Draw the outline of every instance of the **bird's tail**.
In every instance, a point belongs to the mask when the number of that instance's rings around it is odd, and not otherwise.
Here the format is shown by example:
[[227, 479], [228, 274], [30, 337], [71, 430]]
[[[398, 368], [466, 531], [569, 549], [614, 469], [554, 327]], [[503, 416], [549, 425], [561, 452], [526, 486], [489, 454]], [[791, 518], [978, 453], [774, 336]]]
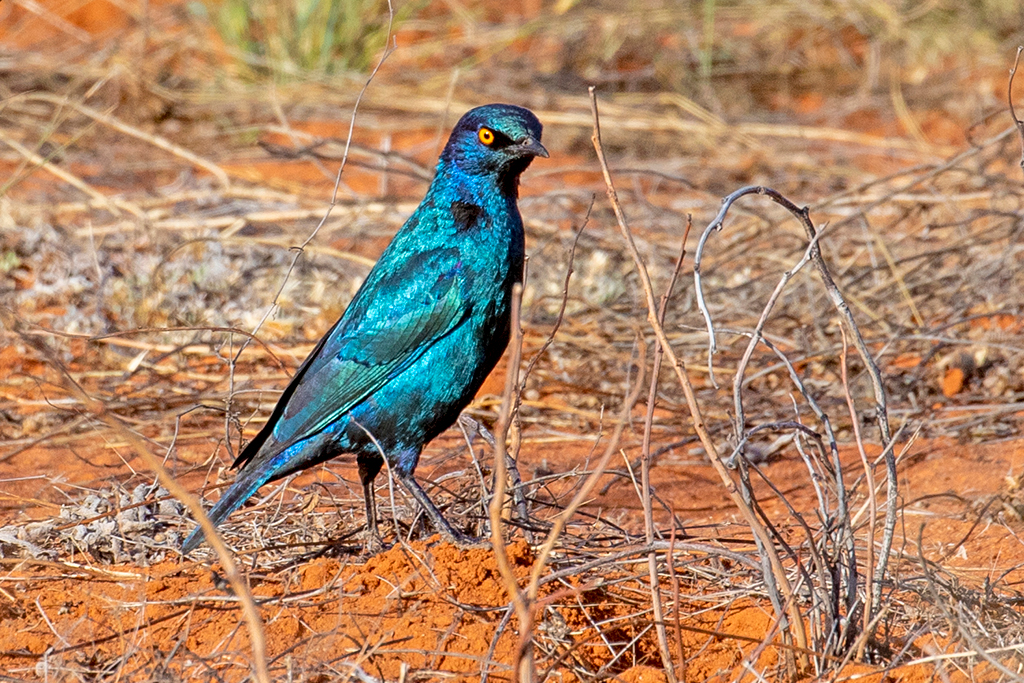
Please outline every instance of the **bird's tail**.
[[[243, 469], [238, 475], [235, 481], [227, 490], [207, 515], [215, 527], [221, 523], [233, 512], [239, 507], [273, 476], [274, 472], [273, 468], [257, 468], [251, 467], [247, 470]], [[203, 541], [205, 536], [201, 527], [197, 527], [186, 539], [182, 545], [181, 552], [186, 555], [193, 550]]]

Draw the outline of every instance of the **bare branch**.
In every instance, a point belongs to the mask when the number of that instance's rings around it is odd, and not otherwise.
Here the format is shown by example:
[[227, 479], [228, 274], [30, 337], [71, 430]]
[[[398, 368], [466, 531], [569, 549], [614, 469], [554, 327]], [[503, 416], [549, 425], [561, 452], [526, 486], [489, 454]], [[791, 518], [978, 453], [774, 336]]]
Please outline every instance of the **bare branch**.
[[1010, 72], [1007, 91], [1008, 99], [1009, 112], [1020, 137], [1022, 146], [1022, 152], [1020, 166], [1024, 171], [1024, 121], [1020, 120], [1016, 115], [1013, 102], [1012, 87], [1022, 50], [1024, 52], [1024, 46], [1018, 46], [1013, 67]]
[[765, 196], [784, 208], [796, 217], [804, 229], [809, 242], [808, 254], [820, 277], [826, 292], [850, 334], [854, 345], [864, 364], [872, 386], [875, 401], [876, 421], [886, 455], [887, 487], [887, 503], [882, 545], [875, 572], [876, 581], [872, 589], [872, 611], [877, 612], [881, 599], [881, 586], [886, 572], [896, 527], [898, 486], [895, 458], [891, 449], [892, 437], [888, 418], [887, 399], [880, 371], [841, 292], [835, 283], [821, 254], [820, 248], [816, 242], [820, 239], [819, 233], [810, 219], [808, 207], [799, 207], [771, 187], [749, 186], [735, 191], [726, 197], [719, 212], [703, 233], [695, 257], [695, 284], [699, 306], [704, 316], [711, 340], [709, 344], [709, 361], [714, 348], [714, 327], [704, 299], [698, 265], [705, 242], [712, 232], [721, 230], [725, 216], [733, 203], [741, 197], [751, 194]]
[[[711, 438], [682, 360], [677, 357], [668, 340], [657, 314], [657, 306], [649, 274], [633, 238], [617, 196], [601, 143], [599, 118], [595, 89], [592, 85], [589, 89], [594, 126], [592, 140], [603, 174], [609, 199], [619, 227], [638, 274], [646, 299], [648, 319], [682, 387], [694, 428], [711, 462], [731, 498], [754, 534], [767, 560], [766, 585], [778, 585], [784, 596], [783, 602], [788, 605], [789, 617], [787, 627], [799, 647], [807, 648], [807, 639], [802, 616], [793, 598], [794, 593], [780, 558], [766, 529], [738, 489]], [[805, 668], [807, 663], [806, 655], [801, 655], [801, 668]], [[783, 621], [787, 616], [781, 612], [776, 617]]]

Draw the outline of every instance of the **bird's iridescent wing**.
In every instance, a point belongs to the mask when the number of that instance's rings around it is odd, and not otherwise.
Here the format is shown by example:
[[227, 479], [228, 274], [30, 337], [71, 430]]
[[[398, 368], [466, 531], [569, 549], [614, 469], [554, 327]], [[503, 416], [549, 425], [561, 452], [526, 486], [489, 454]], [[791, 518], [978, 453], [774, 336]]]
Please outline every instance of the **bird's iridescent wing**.
[[354, 300], [345, 315], [304, 367], [273, 431], [276, 452], [321, 431], [418, 358], [437, 341], [452, 331], [470, 313], [465, 295], [465, 275], [457, 249], [441, 248], [413, 255], [403, 266], [377, 279], [370, 279]]

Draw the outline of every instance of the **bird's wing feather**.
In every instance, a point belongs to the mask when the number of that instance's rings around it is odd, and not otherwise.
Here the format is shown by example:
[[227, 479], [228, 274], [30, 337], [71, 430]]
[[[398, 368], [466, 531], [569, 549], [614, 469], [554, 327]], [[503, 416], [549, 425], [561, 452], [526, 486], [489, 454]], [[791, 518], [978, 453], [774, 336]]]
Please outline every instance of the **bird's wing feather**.
[[441, 248], [413, 255], [403, 266], [371, 282], [361, 290], [342, 319], [311, 357], [301, 376], [296, 376], [294, 388], [274, 430], [275, 451], [279, 452], [296, 442], [321, 431], [418, 358], [431, 346], [450, 332], [469, 314], [469, 303], [463, 295], [466, 275], [457, 249]]
[[319, 355], [323, 347], [332, 336], [341, 323], [340, 319], [332, 327], [318, 342], [311, 352], [299, 367], [280, 397], [270, 417], [264, 427], [245, 447], [239, 454], [232, 464], [232, 468], [240, 468], [253, 459], [261, 451], [263, 446], [271, 435], [274, 427], [279, 421], [292, 395], [312, 363]]

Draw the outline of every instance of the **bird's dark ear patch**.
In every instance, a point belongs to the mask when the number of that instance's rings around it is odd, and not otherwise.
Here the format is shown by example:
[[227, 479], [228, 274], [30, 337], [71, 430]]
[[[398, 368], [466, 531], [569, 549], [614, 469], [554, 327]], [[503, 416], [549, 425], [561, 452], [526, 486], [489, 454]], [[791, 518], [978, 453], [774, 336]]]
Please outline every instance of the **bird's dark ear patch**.
[[484, 212], [482, 208], [474, 204], [457, 200], [452, 202], [451, 207], [451, 212], [454, 219], [455, 228], [457, 232], [462, 232], [474, 227]]

